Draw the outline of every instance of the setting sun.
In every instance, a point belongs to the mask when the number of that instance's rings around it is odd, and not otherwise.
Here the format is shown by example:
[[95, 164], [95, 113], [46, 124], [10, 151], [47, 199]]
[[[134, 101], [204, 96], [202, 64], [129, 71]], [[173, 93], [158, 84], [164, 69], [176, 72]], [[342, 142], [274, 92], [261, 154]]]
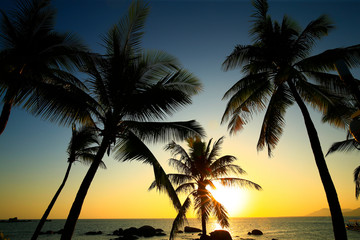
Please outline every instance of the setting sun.
[[245, 207], [247, 203], [248, 197], [248, 196], [245, 190], [235, 187], [225, 187], [223, 186], [219, 183], [215, 182], [216, 189], [211, 189], [209, 186], [209, 190], [217, 201], [224, 205], [229, 214], [230, 217], [240, 216], [242, 211]]

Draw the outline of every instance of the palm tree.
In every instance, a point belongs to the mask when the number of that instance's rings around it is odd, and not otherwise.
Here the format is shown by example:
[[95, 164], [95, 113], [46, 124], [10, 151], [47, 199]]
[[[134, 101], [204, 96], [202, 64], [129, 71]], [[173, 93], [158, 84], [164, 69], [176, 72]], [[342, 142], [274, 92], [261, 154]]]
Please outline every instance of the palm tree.
[[[347, 239], [343, 217], [335, 188], [328, 170], [317, 133], [305, 103], [306, 102], [324, 114], [346, 104], [345, 99], [338, 95], [346, 93], [345, 87], [338, 84], [339, 76], [327, 72], [335, 69], [334, 64], [338, 59], [342, 59], [350, 66], [358, 65], [359, 51], [359, 45], [346, 48], [340, 48], [329, 50], [314, 56], [309, 56], [317, 40], [327, 35], [333, 26], [327, 16], [323, 15], [312, 21], [303, 29], [289, 17], [284, 16], [281, 23], [273, 20], [268, 14], [268, 4], [266, 0], [254, 0], [253, 4], [257, 11], [252, 15], [254, 19], [250, 33], [253, 38], [253, 45], [237, 45], [233, 51], [226, 59], [223, 64], [224, 71], [240, 67], [245, 75], [225, 93], [224, 98], [229, 100], [221, 122], [229, 122], [228, 127], [231, 133], [237, 132], [251, 119], [253, 114], [266, 110], [257, 147], [259, 151], [266, 147], [270, 157], [282, 134], [285, 122], [284, 115], [287, 109], [295, 102], [299, 107], [303, 116], [317, 167], [325, 190], [331, 213], [335, 239]], [[329, 116], [326, 120], [333, 124], [344, 125], [344, 122], [339, 122]]]
[[[234, 163], [236, 157], [229, 155], [218, 157], [220, 152], [223, 141], [223, 137], [214, 143], [211, 150], [212, 139], [207, 143], [201, 141], [199, 137], [187, 139], [189, 149], [189, 153], [181, 146], [173, 141], [165, 147], [166, 150], [170, 150], [173, 156], [179, 156], [179, 159], [173, 158], [169, 159], [169, 163], [177, 169], [179, 173], [167, 175], [169, 179], [176, 187], [176, 193], [188, 193], [187, 197], [174, 221], [170, 236], [171, 240], [178, 228], [182, 225], [186, 218], [186, 213], [191, 205], [191, 199], [193, 199], [194, 207], [198, 216], [201, 220], [202, 226], [202, 236], [206, 236], [206, 224], [211, 214], [214, 214], [221, 227], [228, 227], [229, 224], [227, 212], [223, 205], [214, 199], [208, 187], [215, 189], [214, 182], [218, 182], [224, 186], [246, 186], [261, 190], [261, 187], [257, 184], [245, 179], [234, 177], [228, 177], [232, 173], [238, 175], [246, 173], [243, 169]], [[156, 181], [148, 188], [151, 189], [157, 187]]]
[[50, 0], [19, 0], [17, 4], [17, 10], [7, 13], [1, 10], [0, 35], [0, 95], [3, 105], [0, 117], [0, 134], [4, 131], [13, 106], [20, 106], [35, 115], [39, 115], [46, 119], [68, 124], [72, 123], [74, 119], [85, 122], [89, 118], [83, 106], [78, 106], [74, 98], [84, 94], [85, 86], [70, 73], [72, 71], [79, 67], [84, 59], [86, 48], [75, 35], [67, 33], [59, 33], [54, 30], [56, 10], [50, 4]]
[[[47, 208], [38, 224], [36, 229], [31, 239], [31, 240], [35, 240], [37, 239], [44, 224], [53, 207], [65, 184], [69, 175], [72, 165], [77, 161], [81, 161], [84, 163], [91, 163], [93, 160], [95, 155], [94, 154], [97, 149], [98, 141], [97, 136], [94, 130], [94, 128], [86, 126], [82, 127], [78, 130], [76, 128], [74, 124], [72, 131], [72, 137], [67, 149], [68, 157], [68, 166], [64, 178], [62, 182]], [[101, 165], [105, 168], [104, 164]]]
[[115, 145], [115, 156], [119, 161], [139, 160], [153, 165], [155, 172], [155, 176], [163, 179], [158, 162], [151, 158], [143, 158], [134, 151], [134, 146], [148, 142], [169, 141], [173, 139], [180, 140], [198, 134], [203, 135], [203, 130], [195, 121], [179, 122], [162, 122], [166, 117], [178, 109], [191, 103], [191, 96], [202, 90], [198, 79], [191, 74], [179, 68], [179, 64], [175, 58], [163, 52], [157, 51], [144, 51], [141, 47], [142, 30], [150, 8], [142, 1], [133, 1], [130, 6], [127, 15], [117, 24], [112, 27], [104, 38], [107, 53], [103, 56], [93, 55], [93, 60], [83, 69], [90, 77], [88, 84], [93, 101], [88, 103], [91, 107], [92, 114], [95, 120], [97, 130], [102, 138], [94, 160], [81, 184], [66, 221], [61, 239], [71, 239], [79, 215], [88, 190], [105, 153], [110, 154], [111, 148]]

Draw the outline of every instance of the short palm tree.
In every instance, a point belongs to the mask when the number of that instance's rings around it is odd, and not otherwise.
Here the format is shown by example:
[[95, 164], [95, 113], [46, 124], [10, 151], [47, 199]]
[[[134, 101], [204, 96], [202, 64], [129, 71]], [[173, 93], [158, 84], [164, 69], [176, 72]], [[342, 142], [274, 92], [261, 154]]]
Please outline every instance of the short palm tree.
[[86, 48], [74, 35], [67, 33], [59, 33], [54, 30], [56, 10], [50, 5], [50, 0], [19, 0], [16, 11], [7, 12], [0, 11], [1, 18], [0, 27], [0, 95], [3, 105], [0, 117], [0, 134], [4, 131], [13, 106], [20, 106], [32, 113], [54, 121], [70, 124], [75, 120], [88, 120], [84, 106], [78, 106], [74, 100], [78, 95], [83, 95], [82, 91], [86, 87], [70, 73], [82, 64], [84, 59]]
[[[224, 186], [245, 186], [254, 188], [260, 191], [261, 187], [257, 184], [245, 179], [234, 177], [229, 177], [230, 174], [240, 175], [246, 173], [243, 169], [234, 163], [236, 157], [230, 155], [226, 155], [219, 157], [219, 155], [223, 141], [223, 137], [216, 141], [211, 148], [212, 139], [207, 143], [201, 141], [199, 137], [188, 139], [189, 153], [181, 146], [173, 141], [166, 146], [166, 150], [170, 150], [173, 156], [179, 156], [179, 159], [171, 158], [169, 163], [177, 169], [180, 173], [170, 174], [167, 175], [169, 179], [176, 187], [177, 194], [184, 193], [188, 194], [178, 214], [173, 223], [173, 227], [169, 238], [172, 239], [178, 228], [182, 225], [186, 218], [186, 213], [191, 205], [191, 199], [193, 199], [194, 207], [198, 216], [201, 220], [202, 226], [202, 235], [206, 237], [206, 224], [211, 214], [215, 215], [216, 218], [221, 227], [228, 227], [229, 224], [227, 212], [223, 205], [217, 201], [212, 195], [208, 188], [216, 189], [214, 182], [218, 182]], [[155, 181], [150, 187], [151, 190], [157, 186]]]
[[[269, 156], [277, 144], [282, 133], [285, 122], [284, 115], [287, 109], [295, 102], [299, 107], [303, 116], [317, 167], [325, 190], [332, 217], [335, 239], [347, 239], [343, 217], [335, 188], [328, 170], [317, 133], [306, 106], [305, 101], [316, 109], [321, 111], [325, 114], [329, 111], [346, 104], [344, 98], [337, 96], [346, 92], [345, 88], [338, 84], [340, 78], [335, 74], [328, 73], [329, 70], [335, 70], [334, 64], [338, 59], [342, 59], [349, 65], [358, 65], [359, 46], [329, 50], [314, 56], [309, 56], [317, 40], [327, 35], [333, 26], [328, 17], [324, 15], [312, 21], [303, 29], [287, 16], [283, 17], [282, 22], [273, 21], [268, 14], [268, 4], [266, 0], [254, 0], [253, 4], [256, 10], [253, 16], [253, 25], [250, 32], [253, 38], [253, 45], [238, 45], [223, 63], [224, 71], [240, 67], [245, 75], [225, 93], [224, 98], [229, 100], [221, 122], [229, 122], [228, 128], [232, 134], [239, 130], [251, 119], [252, 115], [265, 110], [265, 114], [257, 147], [259, 151], [267, 146]], [[344, 124], [328, 116], [327, 120], [335, 124]]]
[[[86, 126], [82, 127], [78, 130], [76, 128], [74, 124], [72, 131], [72, 137], [67, 149], [68, 157], [68, 166], [63, 180], [57, 191], [53, 197], [50, 203], [39, 222], [31, 240], [37, 239], [44, 224], [52, 209], [66, 182], [70, 172], [72, 166], [76, 161], [80, 161], [84, 163], [91, 163], [93, 160], [98, 147], [98, 139], [94, 128]], [[102, 166], [105, 167], [104, 163]]]
[[178, 109], [191, 103], [191, 96], [201, 90], [201, 84], [193, 75], [179, 68], [179, 64], [175, 58], [163, 52], [157, 51], [144, 51], [141, 47], [141, 41], [145, 20], [149, 10], [148, 5], [140, 1], [133, 1], [130, 6], [127, 15], [109, 31], [105, 38], [106, 54], [102, 56], [93, 55], [93, 60], [83, 69], [90, 77], [88, 84], [93, 100], [86, 103], [90, 106], [97, 130], [102, 138], [94, 160], [81, 184], [66, 221], [61, 239], [71, 239], [79, 215], [88, 190], [104, 155], [109, 154], [113, 145], [115, 145], [115, 157], [120, 161], [138, 160], [151, 164], [154, 168], [156, 177], [163, 179], [160, 166], [155, 158], [145, 158], [135, 151], [138, 145], [145, 146], [145, 142], [155, 143], [159, 141], [169, 141], [173, 139], [179, 140], [198, 134], [203, 135], [203, 130], [195, 121], [179, 122], [162, 122], [166, 117]]

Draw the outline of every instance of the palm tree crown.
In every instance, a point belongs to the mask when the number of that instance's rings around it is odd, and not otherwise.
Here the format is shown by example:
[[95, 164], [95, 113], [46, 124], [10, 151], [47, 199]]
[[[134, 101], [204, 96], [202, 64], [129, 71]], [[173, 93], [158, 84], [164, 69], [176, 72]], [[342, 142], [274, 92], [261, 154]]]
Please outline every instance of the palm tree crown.
[[78, 106], [74, 100], [85, 88], [82, 82], [75, 78], [70, 72], [80, 67], [84, 59], [87, 49], [75, 35], [68, 33], [59, 33], [54, 30], [56, 11], [50, 4], [50, 0], [19, 0], [16, 11], [8, 12], [0, 11], [1, 16], [0, 29], [0, 95], [4, 104], [0, 119], [0, 135], [4, 130], [11, 111], [12, 106], [21, 106], [35, 115], [39, 115], [46, 119], [63, 123], [69, 124], [76, 120], [86, 121], [89, 117], [83, 110], [84, 106]]
[[[242, 186], [251, 187], [259, 190], [262, 188], [257, 184], [245, 179], [228, 176], [232, 174], [238, 175], [246, 173], [242, 168], [234, 163], [236, 157], [229, 155], [219, 156], [223, 139], [221, 138], [213, 144], [211, 149], [212, 140], [207, 143], [201, 141], [199, 137], [188, 139], [189, 153], [181, 146], [175, 143], [174, 141], [167, 145], [165, 149], [171, 151], [172, 155], [180, 157], [169, 159], [169, 164], [176, 168], [179, 173], [172, 174], [168, 174], [168, 178], [176, 187], [176, 193], [186, 193], [188, 195], [174, 222], [170, 238], [173, 238], [175, 232], [185, 219], [187, 211], [191, 203], [192, 198], [194, 202], [194, 207], [198, 216], [202, 222], [203, 235], [206, 236], [206, 223], [212, 213], [215, 216], [222, 227], [228, 227], [229, 224], [227, 212], [223, 205], [214, 199], [208, 187], [215, 189], [214, 182], [218, 182], [224, 186]], [[150, 189], [156, 188], [156, 181], [150, 187]]]
[[[315, 56], [309, 56], [317, 41], [328, 34], [334, 26], [325, 14], [312, 21], [303, 30], [289, 17], [285, 16], [281, 23], [273, 20], [267, 13], [268, 5], [266, 0], [258, 0], [253, 2], [257, 12], [252, 15], [254, 19], [250, 33], [253, 38], [253, 45], [237, 45], [233, 51], [226, 59], [222, 65], [225, 70], [241, 67], [245, 76], [228, 90], [223, 98], [229, 100], [222, 119], [222, 123], [229, 122], [228, 126], [231, 133], [238, 131], [251, 119], [252, 115], [266, 109], [265, 115], [258, 143], [258, 149], [260, 150], [267, 146], [269, 156], [277, 144], [282, 133], [285, 122], [284, 117], [286, 110], [296, 101], [292, 88], [300, 94], [301, 98], [317, 110], [322, 111], [325, 115], [332, 109], [347, 105], [345, 101], [336, 95], [347, 91], [340, 83], [338, 75], [326, 72], [330, 70], [335, 70], [334, 64], [337, 59], [344, 58], [348, 65], [354, 66], [358, 64], [356, 60], [359, 55], [359, 46], [329, 50]], [[327, 121], [338, 126], [344, 127], [345, 123], [337, 118], [333, 119], [328, 115]]]

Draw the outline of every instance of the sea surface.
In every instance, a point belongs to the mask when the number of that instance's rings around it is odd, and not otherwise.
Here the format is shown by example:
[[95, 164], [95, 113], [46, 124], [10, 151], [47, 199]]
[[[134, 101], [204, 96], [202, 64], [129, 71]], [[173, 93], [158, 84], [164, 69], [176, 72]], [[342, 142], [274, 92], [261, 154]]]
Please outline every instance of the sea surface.
[[[274, 239], [283, 240], [327, 240], [334, 239], [332, 230], [332, 226], [330, 217], [281, 217], [279, 218], [234, 218], [230, 219], [230, 228], [228, 230], [231, 234], [234, 240], [248, 239], [263, 240], [270, 240]], [[131, 227], [140, 227], [145, 225], [149, 225], [155, 228], [160, 228], [164, 230], [167, 236], [148, 238], [146, 240], [167, 240], [171, 229], [172, 219], [80, 219], [77, 224], [73, 239], [76, 240], [105, 240], [116, 239], [116, 236], [112, 236], [113, 231], [121, 228], [125, 229]], [[0, 222], [0, 231], [12, 240], [27, 240], [31, 238], [32, 234], [36, 227], [38, 220], [33, 220], [29, 222], [13, 222], [15, 223]], [[53, 220], [48, 222], [44, 225], [43, 232], [48, 230], [57, 231], [63, 228], [65, 220]], [[177, 235], [176, 239], [190, 240], [199, 238], [198, 234], [181, 233]], [[56, 240], [60, 239], [60, 235], [56, 234], [54, 235], [40, 235], [39, 240]], [[347, 230], [349, 240], [360, 239], [360, 232]], [[208, 233], [216, 229], [220, 229], [215, 220], [210, 219], [208, 226]], [[254, 229], [259, 229], [265, 234], [261, 236], [250, 236], [246, 233]], [[200, 222], [196, 219], [189, 219], [189, 226], [200, 228]], [[104, 234], [94, 236], [84, 235], [90, 231], [102, 231]], [[360, 219], [360, 217], [356, 218], [345, 218], [345, 222], [351, 219]], [[146, 238], [139, 238], [139, 240], [143, 240]]]

